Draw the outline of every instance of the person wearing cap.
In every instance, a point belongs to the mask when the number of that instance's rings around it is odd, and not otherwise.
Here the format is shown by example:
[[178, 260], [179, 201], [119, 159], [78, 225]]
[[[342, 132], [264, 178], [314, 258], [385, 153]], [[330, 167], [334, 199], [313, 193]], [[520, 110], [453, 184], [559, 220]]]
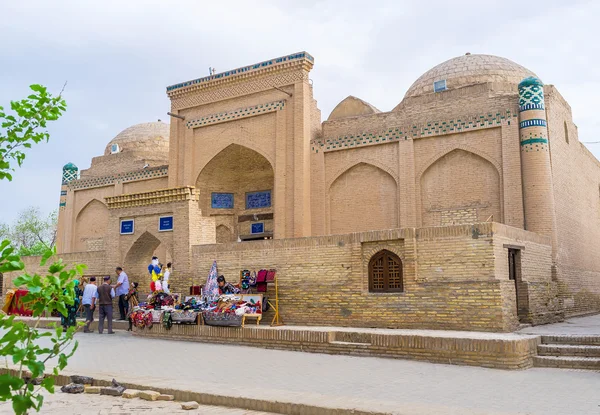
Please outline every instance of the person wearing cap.
[[115, 334], [112, 329], [113, 299], [115, 296], [115, 292], [113, 288], [110, 284], [110, 276], [105, 276], [103, 284], [97, 289], [96, 298], [98, 300], [99, 310], [99, 317], [98, 332], [103, 335], [104, 323], [104, 319], [107, 318], [108, 334]]
[[94, 311], [95, 311], [96, 295], [98, 289], [96, 285], [96, 278], [91, 276], [87, 285], [85, 286], [82, 297], [82, 303], [85, 310], [86, 320], [83, 332], [88, 333], [92, 332], [89, 329], [90, 325], [93, 321]]
[[217, 278], [217, 280], [220, 294], [226, 295], [229, 294], [239, 294], [239, 289], [235, 287], [230, 283], [226, 282], [225, 277], [222, 275]]

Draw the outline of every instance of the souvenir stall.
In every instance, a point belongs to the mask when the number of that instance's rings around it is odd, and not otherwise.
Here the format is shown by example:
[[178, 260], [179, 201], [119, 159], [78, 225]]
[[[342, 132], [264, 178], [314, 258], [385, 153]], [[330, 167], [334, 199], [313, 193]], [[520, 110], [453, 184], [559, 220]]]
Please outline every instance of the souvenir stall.
[[28, 294], [28, 290], [22, 289], [11, 289], [6, 292], [4, 307], [2, 309], [6, 314], [10, 315], [14, 315], [30, 317], [32, 316], [32, 310], [26, 308], [23, 302], [23, 298]]
[[[169, 295], [153, 287], [154, 291], [148, 298], [146, 302], [141, 302], [132, 315], [133, 323], [139, 328], [150, 328], [155, 324], [161, 324], [169, 330], [173, 324], [204, 324], [214, 326], [243, 327], [247, 320], [254, 320], [258, 326], [261, 321], [264, 312], [271, 308], [276, 312], [270, 325], [282, 325], [279, 313], [277, 279], [275, 270], [261, 270], [257, 272], [246, 270], [241, 271], [239, 283], [233, 293], [221, 294], [217, 280], [218, 276], [218, 270], [216, 261], [214, 261], [205, 284], [200, 286], [193, 286], [190, 291], [191, 295], [182, 300], [180, 296], [176, 294]], [[271, 301], [266, 298], [268, 284], [273, 284], [275, 289], [275, 300]]]
[[[272, 269], [262, 269], [257, 272], [245, 269], [245, 270], [240, 271], [240, 281], [239, 286], [242, 294], [248, 294], [255, 293], [261, 296], [261, 302], [263, 302], [263, 311], [266, 311], [271, 308], [275, 313], [271, 322], [271, 326], [279, 326], [283, 324], [279, 311], [278, 286], [276, 270]], [[268, 287], [270, 284], [273, 288], [274, 300], [272, 301], [268, 300], [266, 296]], [[254, 316], [246, 315], [246, 317], [254, 317], [258, 318], [258, 316]], [[264, 302], [262, 301], [264, 297]]]
[[[220, 295], [219, 287], [217, 281], [217, 265], [215, 260], [208, 275], [207, 283], [202, 287], [202, 297], [205, 307], [202, 313], [205, 325], [220, 326], [244, 326], [246, 318], [255, 318], [258, 325], [262, 317], [264, 303], [262, 294], [254, 295], [249, 292], [250, 288], [250, 281], [240, 282], [239, 286], [236, 293], [224, 295]], [[242, 290], [238, 289], [242, 286]]]

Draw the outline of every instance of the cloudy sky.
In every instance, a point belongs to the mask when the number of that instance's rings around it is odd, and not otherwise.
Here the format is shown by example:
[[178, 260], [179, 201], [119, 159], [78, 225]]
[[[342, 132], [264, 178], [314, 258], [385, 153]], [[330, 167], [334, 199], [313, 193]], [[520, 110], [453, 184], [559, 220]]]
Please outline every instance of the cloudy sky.
[[[101, 155], [107, 143], [122, 130], [133, 124], [161, 119], [168, 121], [169, 102], [165, 93], [165, 86], [207, 75], [211, 65], [219, 72], [306, 49], [316, 59], [312, 73], [315, 95], [325, 119], [337, 103], [348, 95], [356, 95], [386, 112], [397, 105], [412, 82], [428, 69], [448, 59], [468, 52], [498, 55], [508, 58], [532, 70], [546, 83], [554, 84], [572, 106], [581, 141], [599, 141], [600, 120], [594, 103], [600, 90], [600, 1], [545, 1], [526, 6], [521, 1], [487, 2], [478, 1], [404, 0], [382, 1], [319, 1], [313, 0], [245, 1], [129, 0], [125, 1], [7, 0], [0, 3], [0, 105], [8, 106], [10, 100], [28, 96], [28, 85], [40, 82], [56, 93], [68, 81], [64, 95], [68, 103], [68, 113], [51, 127], [51, 142], [30, 149], [24, 168], [16, 172], [14, 181], [0, 183], [3, 201], [0, 205], [0, 222], [11, 222], [19, 211], [29, 206], [38, 206], [46, 213], [58, 206], [61, 166], [72, 161], [82, 169], [88, 168], [92, 156]], [[588, 146], [600, 158], [599, 145]]]

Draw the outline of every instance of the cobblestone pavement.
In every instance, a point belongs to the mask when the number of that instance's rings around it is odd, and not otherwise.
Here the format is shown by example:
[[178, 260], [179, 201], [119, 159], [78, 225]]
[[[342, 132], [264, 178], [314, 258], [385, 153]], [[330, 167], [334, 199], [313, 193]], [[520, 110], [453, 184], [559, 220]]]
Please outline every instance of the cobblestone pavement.
[[[270, 415], [266, 413], [213, 406], [201, 406], [196, 410], [182, 410], [179, 402], [152, 402], [139, 399], [128, 399], [90, 394], [65, 394], [58, 391], [54, 394], [45, 393], [44, 404], [40, 413], [46, 415], [118, 415], [140, 414], [145, 413], [152, 414], [225, 415]], [[0, 414], [13, 414], [11, 403], [0, 403]]]
[[[509, 371], [379, 358], [326, 355], [245, 347], [135, 337], [123, 331], [112, 336], [95, 334], [77, 334], [80, 344], [78, 351], [69, 362], [68, 372], [140, 384], [150, 387], [162, 387], [215, 394], [344, 408], [353, 408], [395, 413], [405, 415], [558, 415], [600, 415], [600, 372], [537, 368], [521, 371]], [[248, 381], [249, 375], [253, 378], [257, 373], [260, 381]]]

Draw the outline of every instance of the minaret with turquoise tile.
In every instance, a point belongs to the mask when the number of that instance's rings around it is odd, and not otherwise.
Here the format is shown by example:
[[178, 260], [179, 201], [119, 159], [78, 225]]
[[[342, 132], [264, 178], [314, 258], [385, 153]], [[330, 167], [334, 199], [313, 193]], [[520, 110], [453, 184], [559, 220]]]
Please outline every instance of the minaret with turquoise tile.
[[67, 187], [70, 181], [74, 180], [78, 178], [78, 167], [72, 163], [68, 163], [63, 167], [62, 174], [62, 179], [61, 192], [60, 197], [59, 210], [64, 210], [66, 205]]
[[67, 163], [62, 170], [62, 177], [57, 227], [56, 240], [56, 244], [57, 252], [60, 253], [64, 252], [64, 246], [69, 229], [68, 224], [71, 220], [67, 219], [72, 211], [72, 207], [67, 208], [68, 186], [70, 182], [79, 178], [79, 174], [78, 167], [72, 163]]
[[535, 77], [529, 77], [522, 80], [518, 85], [519, 95], [520, 145], [525, 225], [526, 230], [534, 232], [551, 237], [554, 249], [556, 246], [556, 223], [549, 142], [544, 97], [544, 90], [542, 81]]

